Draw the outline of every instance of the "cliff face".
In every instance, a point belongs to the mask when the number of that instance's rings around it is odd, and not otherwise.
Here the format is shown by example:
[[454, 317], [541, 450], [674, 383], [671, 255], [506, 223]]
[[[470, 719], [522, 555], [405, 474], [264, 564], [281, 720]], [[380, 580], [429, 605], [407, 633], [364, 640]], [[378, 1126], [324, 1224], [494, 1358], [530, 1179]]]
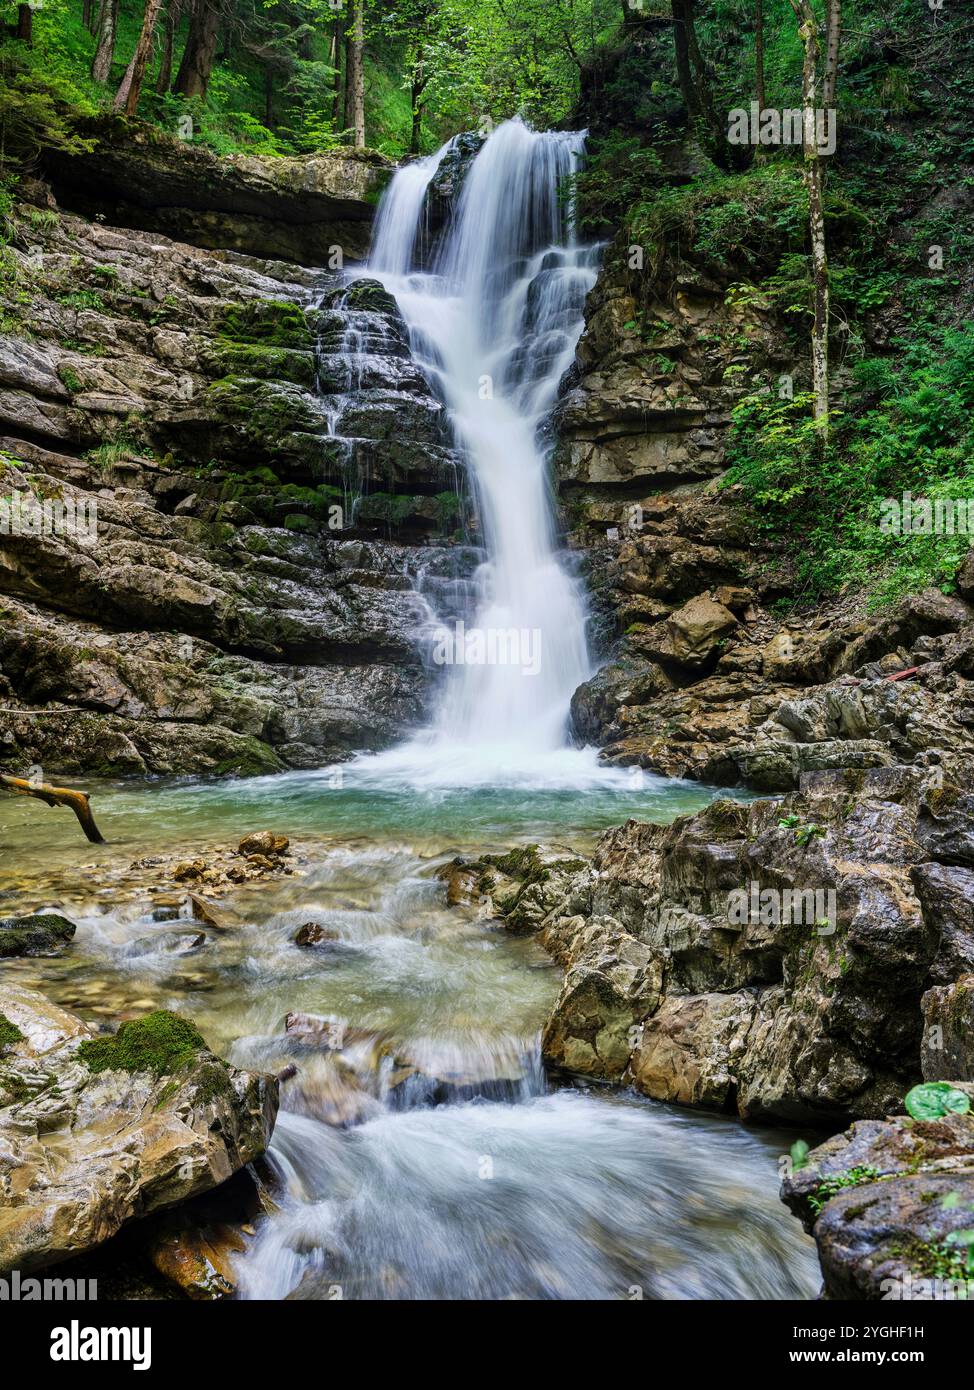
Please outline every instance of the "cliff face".
[[781, 617], [778, 600], [794, 597], [792, 575], [783, 554], [750, 527], [736, 491], [722, 486], [732, 405], [747, 391], [776, 390], [780, 375], [800, 380], [806, 366], [767, 311], [727, 294], [732, 268], [722, 284], [673, 252], [652, 275], [629, 269], [625, 247], [613, 245], [587, 307], [586, 328], [556, 416], [553, 457], [571, 545], [582, 554], [592, 594], [595, 643], [604, 663], [596, 676], [576, 692], [572, 709], [576, 737], [603, 746], [609, 761], [714, 783], [780, 791], [795, 788], [804, 772], [934, 762], [959, 776], [971, 755], [974, 568], [969, 560], [958, 576], [956, 598], [932, 591], [905, 599], [897, 608], [872, 616], [849, 595]]
[[[468, 561], [452, 538], [463, 521], [460, 462], [448, 446], [441, 408], [410, 359], [404, 326], [393, 301], [372, 281], [347, 291], [335, 274], [228, 250], [209, 251], [162, 235], [64, 213], [45, 184], [33, 183], [16, 210], [0, 295], [4, 333], [0, 356], [0, 494], [8, 505], [0, 526], [0, 747], [5, 764], [102, 773], [228, 771], [319, 765], [356, 748], [379, 748], [425, 718], [429, 685], [411, 634], [422, 615], [416, 580], [451, 576]], [[355, 162], [335, 215], [367, 230], [372, 207], [359, 184], [374, 166]], [[168, 182], [159, 175], [162, 224], [200, 156], [168, 151]], [[225, 205], [253, 196], [255, 171], [221, 164], [220, 218], [239, 225]], [[316, 234], [335, 241], [344, 223], [318, 221]], [[291, 203], [263, 196], [260, 204], [288, 219]], [[109, 176], [97, 161], [88, 196]], [[152, 178], [145, 171], [135, 194], [149, 198]]]

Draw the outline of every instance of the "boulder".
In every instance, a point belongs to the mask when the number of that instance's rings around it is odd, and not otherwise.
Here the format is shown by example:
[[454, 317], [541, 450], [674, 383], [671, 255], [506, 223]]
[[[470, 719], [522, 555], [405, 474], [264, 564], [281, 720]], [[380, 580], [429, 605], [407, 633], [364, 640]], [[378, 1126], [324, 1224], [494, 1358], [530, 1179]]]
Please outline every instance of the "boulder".
[[39, 956], [53, 956], [60, 955], [73, 938], [76, 931], [76, 925], [58, 913], [43, 913], [32, 916], [0, 918], [0, 957]]
[[277, 1111], [278, 1087], [274, 1079], [236, 1070], [211, 1053], [195, 1028], [176, 1014], [158, 1013], [122, 1025], [116, 1034], [101, 1034], [32, 990], [0, 985], [0, 1015], [18, 1036], [7, 1043], [0, 1060], [0, 1271], [38, 1269], [97, 1246], [134, 1218], [168, 1207], [219, 1185], [267, 1148]]
[[967, 1300], [973, 1287], [964, 1234], [971, 1229], [970, 1213], [974, 1197], [974, 1114], [970, 1113], [919, 1122], [902, 1116], [854, 1123], [850, 1129], [812, 1150], [804, 1164], [784, 1181], [781, 1197], [815, 1237], [824, 1279], [824, 1295], [831, 1299], [901, 1300]]

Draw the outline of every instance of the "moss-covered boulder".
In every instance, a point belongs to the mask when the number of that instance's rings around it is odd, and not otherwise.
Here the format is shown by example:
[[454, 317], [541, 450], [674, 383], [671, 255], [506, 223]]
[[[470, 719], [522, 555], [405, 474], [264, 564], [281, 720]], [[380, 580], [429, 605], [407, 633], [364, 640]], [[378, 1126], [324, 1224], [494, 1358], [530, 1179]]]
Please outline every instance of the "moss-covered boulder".
[[[213, 1189], [265, 1151], [277, 1116], [278, 1088], [276, 1079], [236, 1070], [214, 1055], [190, 1020], [163, 1010], [125, 1023], [114, 1033], [101, 1033], [33, 991], [7, 984], [0, 990], [0, 1080], [0, 1271], [39, 1269], [102, 1244], [129, 1221]], [[54, 1129], [60, 1137], [55, 1147], [48, 1140]]]
[[45, 913], [26, 917], [12, 917], [0, 919], [0, 958], [48, 956], [59, 955], [72, 940], [76, 930], [74, 923], [57, 913]]

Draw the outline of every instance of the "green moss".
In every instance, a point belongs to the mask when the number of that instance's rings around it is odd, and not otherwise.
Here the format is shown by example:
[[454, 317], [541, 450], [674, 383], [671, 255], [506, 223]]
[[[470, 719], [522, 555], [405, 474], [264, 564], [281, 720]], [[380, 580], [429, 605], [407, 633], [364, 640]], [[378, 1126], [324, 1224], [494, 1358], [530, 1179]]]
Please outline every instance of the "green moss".
[[124, 1023], [113, 1036], [84, 1041], [79, 1048], [79, 1054], [93, 1072], [117, 1070], [133, 1073], [149, 1073], [156, 1076], [169, 1075], [191, 1064], [206, 1047], [205, 1041], [192, 1023], [176, 1014], [163, 1010]]
[[80, 379], [70, 366], [62, 364], [57, 368], [57, 375], [69, 392], [76, 394], [84, 390], [84, 385]]
[[292, 301], [256, 300], [243, 304], [227, 306], [218, 322], [218, 330], [222, 336], [240, 343], [259, 343], [266, 347], [297, 347], [308, 348], [312, 347], [310, 331], [303, 310]]
[[17, 1026], [0, 1012], [0, 1050], [23, 1040], [24, 1036]]

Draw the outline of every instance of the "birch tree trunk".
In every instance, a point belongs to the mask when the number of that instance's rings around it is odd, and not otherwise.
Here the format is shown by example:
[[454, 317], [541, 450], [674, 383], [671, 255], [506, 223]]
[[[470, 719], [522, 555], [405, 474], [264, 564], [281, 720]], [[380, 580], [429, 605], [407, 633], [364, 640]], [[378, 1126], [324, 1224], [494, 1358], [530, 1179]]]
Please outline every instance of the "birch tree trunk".
[[812, 336], [813, 418], [821, 423], [823, 448], [827, 440], [829, 396], [828, 340], [829, 326], [829, 277], [824, 216], [824, 166], [816, 141], [816, 98], [817, 70], [820, 51], [817, 24], [811, 0], [790, 0], [797, 17], [804, 51], [803, 70], [803, 154], [804, 178], [808, 196], [813, 279], [814, 317]]

